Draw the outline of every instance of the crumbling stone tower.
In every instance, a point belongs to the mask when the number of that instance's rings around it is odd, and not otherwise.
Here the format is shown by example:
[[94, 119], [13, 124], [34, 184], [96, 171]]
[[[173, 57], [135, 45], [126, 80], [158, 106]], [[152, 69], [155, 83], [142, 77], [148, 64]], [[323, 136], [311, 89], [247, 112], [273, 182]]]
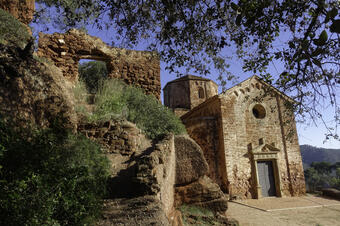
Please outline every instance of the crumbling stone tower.
[[185, 76], [169, 82], [163, 89], [164, 93], [164, 105], [170, 108], [174, 111], [176, 115], [180, 116], [186, 113], [192, 109], [205, 101], [209, 98], [214, 96], [218, 94], [218, 85], [214, 82], [208, 79], [196, 76], [190, 75]]

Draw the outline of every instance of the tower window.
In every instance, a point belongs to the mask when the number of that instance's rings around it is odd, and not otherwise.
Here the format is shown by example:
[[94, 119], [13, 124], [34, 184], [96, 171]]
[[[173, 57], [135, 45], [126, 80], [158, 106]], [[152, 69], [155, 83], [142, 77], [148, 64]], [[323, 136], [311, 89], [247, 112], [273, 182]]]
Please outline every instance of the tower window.
[[203, 88], [201, 87], [199, 87], [198, 92], [198, 96], [201, 100], [202, 99], [205, 97]]

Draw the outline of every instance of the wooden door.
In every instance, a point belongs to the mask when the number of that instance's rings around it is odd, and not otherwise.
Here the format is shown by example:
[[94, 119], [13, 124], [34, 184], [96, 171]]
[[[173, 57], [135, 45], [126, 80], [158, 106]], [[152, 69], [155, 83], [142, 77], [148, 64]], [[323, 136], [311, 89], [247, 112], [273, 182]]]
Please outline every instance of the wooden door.
[[276, 196], [275, 180], [274, 176], [273, 165], [272, 161], [258, 161], [257, 164], [259, 181], [261, 188], [263, 197]]

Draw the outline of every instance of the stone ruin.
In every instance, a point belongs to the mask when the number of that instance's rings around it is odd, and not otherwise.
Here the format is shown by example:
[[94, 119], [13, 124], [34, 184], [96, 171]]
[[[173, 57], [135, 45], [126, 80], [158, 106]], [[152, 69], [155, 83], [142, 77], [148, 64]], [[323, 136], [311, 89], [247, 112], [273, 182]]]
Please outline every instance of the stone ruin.
[[33, 19], [35, 7], [35, 0], [21, 0], [17, 1], [9, 0], [0, 0], [0, 6], [3, 10], [7, 11], [11, 14], [17, 19], [27, 26]]
[[99, 38], [85, 34], [85, 33], [75, 29], [72, 29], [63, 34], [59, 33], [49, 34], [39, 33], [39, 39], [37, 55], [51, 60], [57, 67], [61, 69], [63, 74], [66, 79], [72, 82], [76, 82], [78, 79], [78, 68], [79, 60], [84, 59], [105, 61], [109, 74], [107, 75], [111, 78], [117, 78], [122, 80], [128, 84], [132, 84], [143, 89], [146, 94], [152, 94], [160, 100], [160, 92], [161, 88], [160, 79], [160, 63], [159, 56], [154, 52], [129, 50], [111, 47], [105, 43]]

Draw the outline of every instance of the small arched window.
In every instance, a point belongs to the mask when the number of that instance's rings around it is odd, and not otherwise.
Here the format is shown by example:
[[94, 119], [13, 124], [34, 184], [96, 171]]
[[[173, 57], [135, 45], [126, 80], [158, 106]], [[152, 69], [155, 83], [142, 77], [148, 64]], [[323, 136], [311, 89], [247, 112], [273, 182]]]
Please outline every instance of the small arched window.
[[201, 100], [202, 99], [205, 97], [203, 88], [201, 87], [199, 87], [198, 92], [198, 96]]

